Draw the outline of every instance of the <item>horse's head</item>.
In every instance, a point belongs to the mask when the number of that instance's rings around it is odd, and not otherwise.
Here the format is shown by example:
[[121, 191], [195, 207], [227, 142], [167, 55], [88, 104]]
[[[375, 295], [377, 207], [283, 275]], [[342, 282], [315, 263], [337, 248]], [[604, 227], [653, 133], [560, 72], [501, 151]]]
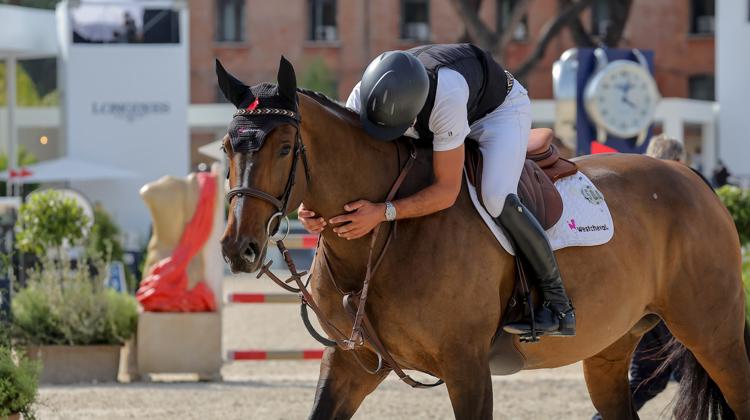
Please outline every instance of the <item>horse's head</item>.
[[[219, 85], [224, 95], [238, 110], [231, 121], [223, 146], [226, 153], [229, 170], [228, 176], [230, 187], [227, 197], [230, 207], [227, 226], [221, 241], [223, 254], [233, 272], [253, 272], [261, 267], [268, 239], [278, 231], [286, 214], [300, 205], [307, 170], [301, 138], [295, 75], [292, 65], [282, 56], [278, 74], [278, 85], [265, 83], [249, 87], [228, 73], [217, 59], [216, 68]], [[305, 176], [299, 169], [298, 160], [303, 160]]]

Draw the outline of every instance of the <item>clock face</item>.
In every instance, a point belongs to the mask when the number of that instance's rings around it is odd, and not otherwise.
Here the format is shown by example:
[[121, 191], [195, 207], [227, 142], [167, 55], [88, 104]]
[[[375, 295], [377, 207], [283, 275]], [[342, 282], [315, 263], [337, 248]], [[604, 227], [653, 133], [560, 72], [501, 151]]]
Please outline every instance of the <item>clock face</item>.
[[633, 138], [646, 129], [652, 122], [657, 103], [660, 97], [654, 79], [648, 71], [635, 62], [620, 60], [609, 64], [592, 78], [585, 90], [584, 97], [586, 110], [593, 121], [599, 126], [604, 128], [610, 133], [622, 138]]

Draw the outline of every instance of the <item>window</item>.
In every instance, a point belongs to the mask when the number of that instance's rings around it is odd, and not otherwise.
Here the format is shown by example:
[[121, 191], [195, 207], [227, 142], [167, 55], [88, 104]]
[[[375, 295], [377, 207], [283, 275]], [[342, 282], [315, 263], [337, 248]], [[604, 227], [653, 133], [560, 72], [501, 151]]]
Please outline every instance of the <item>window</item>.
[[696, 34], [713, 34], [715, 27], [715, 0], [691, 0], [691, 33]]
[[244, 29], [244, 10], [245, 0], [217, 0], [216, 38], [216, 42], [242, 42], [245, 36]]
[[694, 75], [689, 78], [689, 98], [702, 100], [713, 101], [715, 100], [715, 79], [714, 75], [706, 74], [704, 75]]
[[611, 23], [609, 4], [607, 0], [597, 0], [593, 2], [591, 10], [591, 20], [592, 18], [591, 29], [592, 35], [596, 35], [601, 36], [607, 33], [608, 28]]
[[428, 41], [430, 37], [429, 12], [429, 0], [401, 0], [401, 39], [420, 41]]
[[338, 40], [338, 34], [336, 20], [336, 0], [309, 0], [310, 12], [310, 27], [309, 40], [331, 42]]
[[[520, 0], [496, 0], [497, 20], [497, 27], [504, 31], [505, 29], [510, 23], [513, 11], [519, 1]], [[512, 34], [512, 39], [516, 41], [522, 41], [528, 39], [528, 15], [524, 15]]]

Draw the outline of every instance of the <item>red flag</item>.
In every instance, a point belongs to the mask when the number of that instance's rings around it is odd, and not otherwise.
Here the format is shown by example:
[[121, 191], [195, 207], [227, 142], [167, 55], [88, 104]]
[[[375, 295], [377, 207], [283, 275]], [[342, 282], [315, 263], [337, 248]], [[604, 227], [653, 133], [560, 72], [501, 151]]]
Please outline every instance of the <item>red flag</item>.
[[14, 178], [20, 178], [27, 177], [32, 175], [32, 172], [25, 168], [21, 168], [20, 170], [12, 170], [9, 172], [9, 176], [11, 179]]
[[618, 150], [601, 143], [597, 141], [592, 141], [591, 144], [591, 154], [612, 153], [619, 153], [619, 151]]

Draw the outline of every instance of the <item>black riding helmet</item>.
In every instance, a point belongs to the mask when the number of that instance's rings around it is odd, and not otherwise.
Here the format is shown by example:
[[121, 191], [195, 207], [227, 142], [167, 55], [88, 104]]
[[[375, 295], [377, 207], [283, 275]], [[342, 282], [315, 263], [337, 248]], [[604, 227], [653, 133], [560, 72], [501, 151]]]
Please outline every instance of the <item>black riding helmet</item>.
[[401, 51], [392, 51], [383, 53], [369, 64], [363, 75], [360, 86], [360, 118], [366, 132], [370, 135], [380, 140], [390, 141], [402, 136], [412, 124], [424, 105], [428, 95], [429, 87], [429, 81], [427, 73], [422, 63], [412, 54]]

